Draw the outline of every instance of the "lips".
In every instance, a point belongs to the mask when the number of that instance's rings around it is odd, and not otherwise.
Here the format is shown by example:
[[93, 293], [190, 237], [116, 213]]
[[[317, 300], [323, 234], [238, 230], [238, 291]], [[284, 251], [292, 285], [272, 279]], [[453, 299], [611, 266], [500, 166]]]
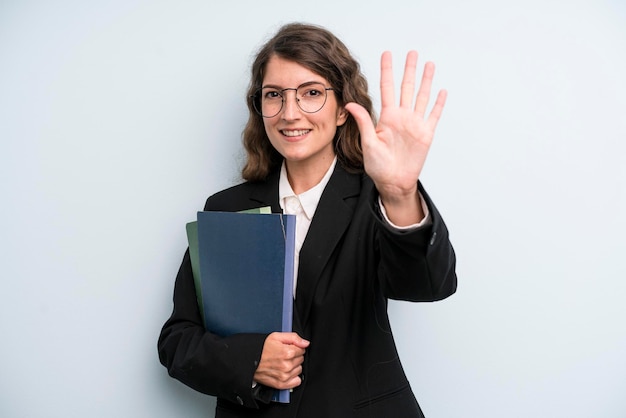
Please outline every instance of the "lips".
[[302, 136], [307, 134], [312, 130], [308, 129], [310, 130], [298, 129], [300, 130], [283, 130], [279, 131], [285, 136], [290, 137], [297, 137]]

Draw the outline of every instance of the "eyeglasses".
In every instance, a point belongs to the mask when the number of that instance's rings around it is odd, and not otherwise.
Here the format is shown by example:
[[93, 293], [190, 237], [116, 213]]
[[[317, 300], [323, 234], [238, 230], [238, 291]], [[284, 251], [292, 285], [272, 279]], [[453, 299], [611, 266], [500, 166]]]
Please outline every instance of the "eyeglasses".
[[284, 106], [285, 98], [285, 92], [291, 90], [295, 91], [297, 105], [304, 113], [314, 113], [320, 111], [326, 103], [328, 90], [334, 90], [333, 88], [325, 87], [321, 82], [307, 82], [295, 88], [289, 88], [281, 89], [274, 87], [263, 87], [257, 90], [253, 96], [250, 96], [253, 102], [254, 108], [258, 114], [265, 118], [270, 118], [279, 114]]

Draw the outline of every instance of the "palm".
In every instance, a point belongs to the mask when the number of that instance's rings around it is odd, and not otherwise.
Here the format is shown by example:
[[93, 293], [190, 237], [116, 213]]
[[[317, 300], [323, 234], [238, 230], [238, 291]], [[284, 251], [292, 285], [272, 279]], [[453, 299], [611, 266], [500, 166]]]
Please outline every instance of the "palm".
[[386, 52], [381, 57], [381, 116], [378, 124], [375, 128], [365, 109], [354, 103], [346, 105], [346, 109], [354, 116], [357, 121], [361, 135], [365, 170], [374, 182], [381, 196], [401, 195], [414, 192], [431, 144], [436, 126], [442, 112], [447, 94], [444, 90], [439, 92], [434, 106], [428, 117], [424, 117], [430, 97], [430, 93], [434, 71], [434, 64], [426, 63], [420, 87], [414, 104], [417, 52], [411, 51], [407, 56], [401, 88], [400, 103], [396, 106], [390, 53]]

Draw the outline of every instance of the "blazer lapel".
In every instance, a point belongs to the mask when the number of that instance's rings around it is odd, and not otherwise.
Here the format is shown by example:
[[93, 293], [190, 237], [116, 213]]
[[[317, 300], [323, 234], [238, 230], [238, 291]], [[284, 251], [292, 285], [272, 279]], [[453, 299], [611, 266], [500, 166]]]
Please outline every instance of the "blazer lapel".
[[322, 195], [300, 253], [295, 305], [303, 330], [306, 325], [312, 304], [316, 287], [321, 274], [331, 255], [351, 221], [354, 210], [361, 188], [361, 175], [348, 173], [338, 164]]

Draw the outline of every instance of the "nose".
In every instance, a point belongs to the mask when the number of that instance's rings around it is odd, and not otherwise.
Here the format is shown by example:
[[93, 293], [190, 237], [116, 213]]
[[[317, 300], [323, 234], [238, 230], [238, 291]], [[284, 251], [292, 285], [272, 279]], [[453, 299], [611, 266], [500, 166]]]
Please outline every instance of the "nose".
[[292, 95], [291, 91], [283, 91], [283, 101], [282, 118], [286, 120], [293, 120], [298, 119], [301, 115], [300, 109], [297, 103], [297, 94], [294, 88]]

